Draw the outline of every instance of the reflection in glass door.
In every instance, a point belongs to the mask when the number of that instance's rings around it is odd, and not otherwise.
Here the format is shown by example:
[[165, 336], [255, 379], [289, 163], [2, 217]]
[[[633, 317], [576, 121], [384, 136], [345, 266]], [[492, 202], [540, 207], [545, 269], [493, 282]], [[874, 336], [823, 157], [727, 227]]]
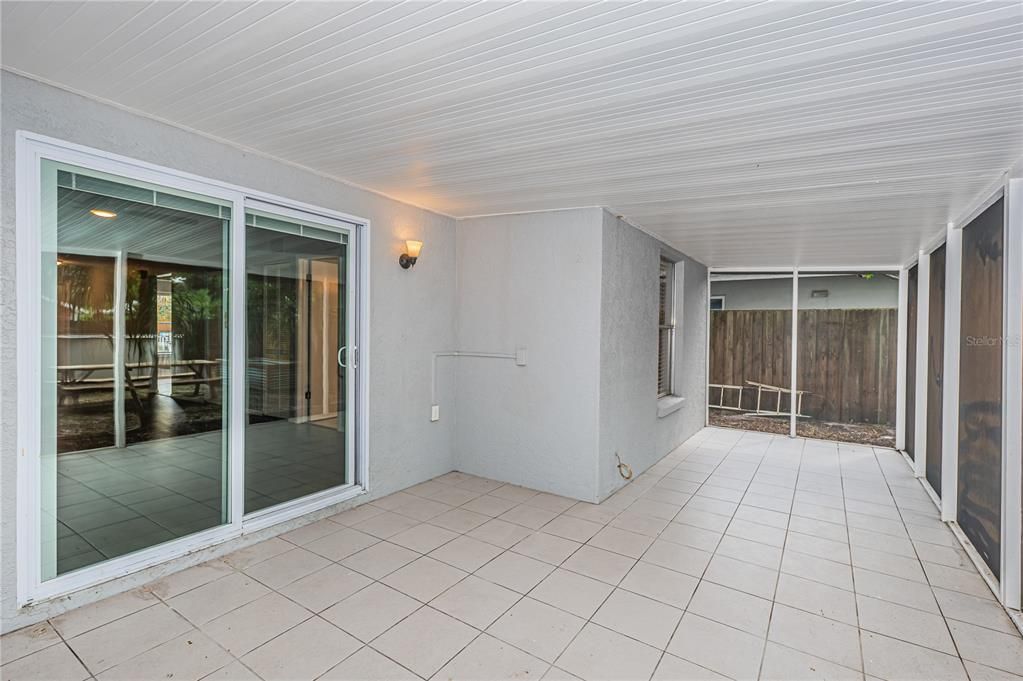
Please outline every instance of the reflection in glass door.
[[245, 459], [245, 514], [349, 483], [350, 469], [349, 368], [357, 356], [347, 343], [350, 305], [347, 278], [350, 233], [345, 230], [257, 211], [246, 212], [247, 312], [247, 413]]
[[230, 203], [44, 159], [41, 178], [40, 345], [40, 581], [45, 580], [226, 523], [227, 416], [224, 395], [228, 350], [225, 313]]
[[27, 134], [18, 138], [18, 183], [30, 209], [19, 212], [18, 360], [29, 380], [18, 381], [18, 591], [19, 604], [62, 596], [355, 496], [362, 462], [356, 467], [357, 326], [358, 232], [363, 223], [262, 202], [244, 190], [111, 155], [66, 146]]

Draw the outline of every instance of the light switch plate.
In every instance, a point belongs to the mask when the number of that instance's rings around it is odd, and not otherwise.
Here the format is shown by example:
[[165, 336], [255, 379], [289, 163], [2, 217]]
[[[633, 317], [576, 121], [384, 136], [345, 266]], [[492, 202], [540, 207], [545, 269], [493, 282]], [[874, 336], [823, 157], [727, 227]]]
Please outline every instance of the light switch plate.
[[439, 405], [432, 405], [431, 410], [431, 421], [434, 422], [438, 421], [440, 417], [439, 412]]

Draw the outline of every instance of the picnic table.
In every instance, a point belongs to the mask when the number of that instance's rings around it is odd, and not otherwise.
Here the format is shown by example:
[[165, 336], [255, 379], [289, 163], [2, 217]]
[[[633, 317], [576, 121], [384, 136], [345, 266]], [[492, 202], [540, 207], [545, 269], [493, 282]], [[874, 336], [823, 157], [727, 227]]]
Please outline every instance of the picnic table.
[[[209, 385], [211, 398], [215, 398], [217, 385], [220, 381], [220, 373], [213, 370], [223, 362], [218, 359], [180, 359], [166, 361], [125, 363], [124, 368], [125, 385], [140, 411], [142, 410], [142, 403], [136, 386], [136, 382], [151, 383], [160, 376], [153, 369], [166, 368], [183, 368], [187, 371], [172, 372], [167, 377], [172, 379], [175, 385], [194, 385], [194, 395], [198, 396], [201, 385]], [[97, 371], [114, 371], [113, 363], [98, 363], [93, 364], [58, 365], [58, 403], [62, 403], [66, 397], [77, 401], [79, 395], [88, 392], [114, 391], [115, 386], [114, 377], [93, 377]], [[133, 371], [150, 370], [147, 375], [133, 375]]]

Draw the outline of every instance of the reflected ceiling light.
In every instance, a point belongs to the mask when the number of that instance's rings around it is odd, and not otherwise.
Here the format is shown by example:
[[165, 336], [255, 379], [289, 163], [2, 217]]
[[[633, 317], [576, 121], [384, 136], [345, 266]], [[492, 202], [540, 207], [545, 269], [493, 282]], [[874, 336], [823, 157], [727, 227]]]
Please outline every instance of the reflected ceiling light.
[[117, 213], [109, 210], [95, 208], [90, 210], [91, 214], [97, 217], [108, 219], [111, 219], [117, 217]]
[[420, 253], [422, 246], [422, 241], [412, 240], [405, 240], [406, 252], [400, 255], [399, 260], [400, 266], [404, 269], [408, 269], [415, 265]]

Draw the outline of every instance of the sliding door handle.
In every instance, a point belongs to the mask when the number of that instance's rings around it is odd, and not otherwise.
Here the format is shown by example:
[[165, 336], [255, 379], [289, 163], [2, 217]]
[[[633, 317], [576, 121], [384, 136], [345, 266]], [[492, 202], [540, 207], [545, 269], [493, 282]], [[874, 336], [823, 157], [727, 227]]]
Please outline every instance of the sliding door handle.
[[337, 363], [342, 368], [347, 368], [358, 369], [358, 347], [353, 345], [350, 350], [351, 353], [354, 353], [351, 368], [346, 363], [346, 361], [350, 356], [343, 354], [350, 349], [347, 346], [343, 346], [337, 350]]

